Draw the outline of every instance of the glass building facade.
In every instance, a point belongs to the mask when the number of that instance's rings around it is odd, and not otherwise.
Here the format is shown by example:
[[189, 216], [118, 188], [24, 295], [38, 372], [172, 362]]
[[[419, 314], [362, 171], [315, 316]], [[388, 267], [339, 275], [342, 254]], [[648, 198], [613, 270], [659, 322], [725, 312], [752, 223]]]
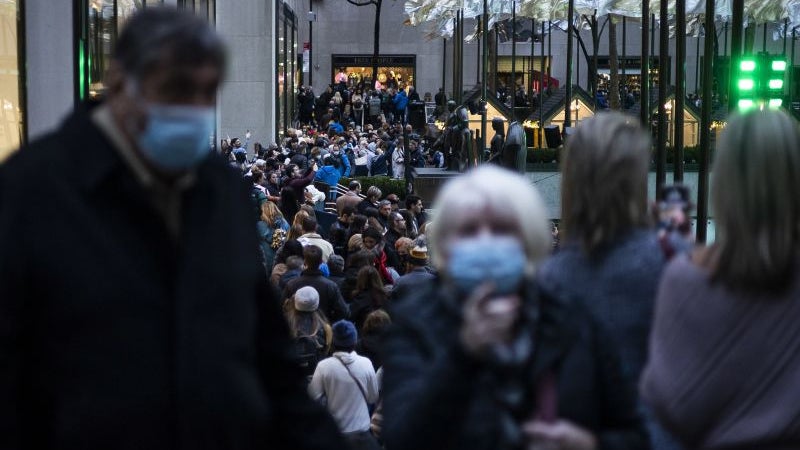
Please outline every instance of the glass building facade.
[[295, 107], [297, 83], [299, 78], [297, 58], [298, 24], [297, 17], [289, 6], [284, 1], [277, 4], [275, 29], [276, 33], [275, 46], [276, 44], [275, 61], [276, 72], [275, 77], [276, 99], [276, 128], [279, 138], [284, 136], [288, 128], [292, 126]]
[[0, 0], [0, 98], [2, 109], [0, 113], [0, 162], [4, 160], [25, 141], [25, 125], [26, 121], [24, 55], [24, 0]]

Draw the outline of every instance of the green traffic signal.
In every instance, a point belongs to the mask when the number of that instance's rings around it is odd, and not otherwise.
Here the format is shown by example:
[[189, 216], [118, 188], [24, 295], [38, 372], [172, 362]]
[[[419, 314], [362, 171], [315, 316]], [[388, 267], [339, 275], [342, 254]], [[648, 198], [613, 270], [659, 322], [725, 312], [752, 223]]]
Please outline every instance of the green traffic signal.
[[753, 60], [741, 60], [740, 63], [740, 70], [743, 72], [751, 72], [755, 71], [756, 66], [756, 62]]
[[745, 111], [754, 107], [755, 106], [755, 102], [751, 99], [740, 99], [738, 102], [738, 107], [740, 111]]
[[785, 71], [786, 69], [787, 64], [785, 60], [773, 60], [771, 66], [773, 71]]
[[754, 89], [755, 85], [754, 80], [745, 78], [743, 79], [739, 79], [738, 82], [738, 87], [740, 91], [751, 91]]

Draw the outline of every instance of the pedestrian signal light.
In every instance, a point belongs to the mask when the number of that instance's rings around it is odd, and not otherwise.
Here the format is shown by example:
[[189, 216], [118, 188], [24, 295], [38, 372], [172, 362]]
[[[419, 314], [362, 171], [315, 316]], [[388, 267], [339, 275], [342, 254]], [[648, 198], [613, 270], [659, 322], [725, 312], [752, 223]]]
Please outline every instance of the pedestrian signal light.
[[786, 96], [786, 86], [785, 77], [788, 67], [786, 59], [782, 56], [759, 53], [760, 54], [742, 57], [736, 66], [738, 70], [733, 85], [733, 94], [739, 110], [746, 110], [754, 108], [771, 108], [775, 109], [781, 107]]
[[740, 111], [745, 111], [750, 109], [754, 107], [755, 105], [754, 101], [750, 99], [740, 99], [738, 102], [738, 107]]
[[754, 80], [750, 79], [739, 79], [738, 84], [739, 90], [744, 91], [751, 91], [754, 89], [755, 85]]

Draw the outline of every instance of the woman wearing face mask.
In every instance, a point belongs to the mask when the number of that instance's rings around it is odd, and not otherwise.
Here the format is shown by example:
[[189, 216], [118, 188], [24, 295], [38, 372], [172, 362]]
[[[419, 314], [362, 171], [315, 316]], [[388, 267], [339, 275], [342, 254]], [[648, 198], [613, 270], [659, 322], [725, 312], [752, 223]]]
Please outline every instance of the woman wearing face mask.
[[382, 436], [388, 449], [498, 449], [649, 449], [648, 437], [636, 408], [635, 385], [624, 375], [616, 349], [588, 313], [578, 303], [555, 292], [547, 292], [537, 285], [532, 274], [538, 263], [549, 252], [551, 238], [542, 202], [527, 180], [502, 169], [484, 166], [446, 184], [436, 203], [437, 215], [448, 219], [434, 221], [428, 235], [434, 263], [442, 276], [418, 287], [398, 301], [392, 315], [395, 324], [384, 346], [384, 423]]

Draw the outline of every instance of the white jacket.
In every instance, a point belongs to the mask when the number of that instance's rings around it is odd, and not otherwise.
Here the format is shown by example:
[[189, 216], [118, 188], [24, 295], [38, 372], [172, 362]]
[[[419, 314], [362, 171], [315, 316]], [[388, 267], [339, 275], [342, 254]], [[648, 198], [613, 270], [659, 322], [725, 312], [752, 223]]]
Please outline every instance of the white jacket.
[[[379, 388], [376, 374], [369, 359], [358, 355], [354, 352], [335, 352], [333, 356], [329, 357], [318, 363], [308, 389], [309, 394], [314, 400], [326, 403], [327, 408], [337, 423], [341, 432], [346, 433], [370, 430], [370, 417], [367, 403], [374, 404], [378, 401], [379, 393]], [[358, 381], [366, 394], [366, 399], [346, 368], [345, 363]]]

